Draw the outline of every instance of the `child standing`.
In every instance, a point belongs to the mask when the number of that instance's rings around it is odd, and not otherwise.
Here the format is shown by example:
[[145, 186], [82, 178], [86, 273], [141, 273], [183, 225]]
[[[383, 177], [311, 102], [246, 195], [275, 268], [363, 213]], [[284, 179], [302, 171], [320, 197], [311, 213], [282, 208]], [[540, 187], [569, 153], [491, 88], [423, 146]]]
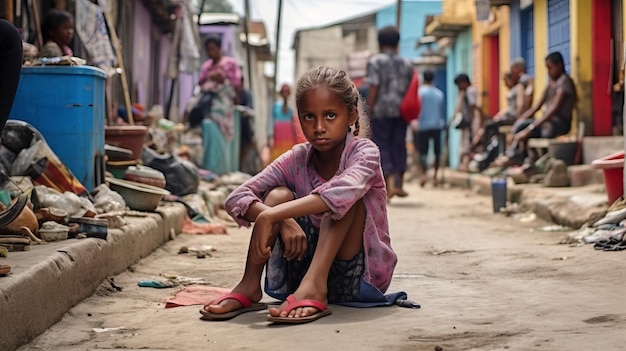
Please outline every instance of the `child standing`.
[[71, 44], [74, 34], [74, 20], [72, 15], [66, 11], [55, 9], [51, 9], [47, 14], [42, 24], [42, 33], [44, 44], [41, 53], [42, 57], [74, 56], [71, 48]]
[[268, 321], [287, 323], [300, 323], [312, 321], [332, 313], [325, 304], [356, 301], [375, 301], [383, 296], [390, 283], [397, 258], [390, 245], [386, 207], [385, 180], [381, 170], [379, 149], [371, 140], [365, 137], [368, 124], [363, 108], [364, 103], [357, 89], [344, 71], [326, 67], [317, 67], [308, 72], [299, 80], [296, 92], [296, 102], [299, 120], [308, 143], [299, 144], [281, 156], [261, 172], [237, 188], [228, 198], [225, 205], [228, 212], [242, 226], [254, 222], [244, 275], [233, 291], [210, 304], [204, 306], [202, 320], [225, 320], [247, 311], [264, 309], [266, 305], [258, 303], [262, 296], [260, 280], [263, 269], [267, 264], [265, 292], [275, 298], [286, 301], [278, 307], [269, 309]]

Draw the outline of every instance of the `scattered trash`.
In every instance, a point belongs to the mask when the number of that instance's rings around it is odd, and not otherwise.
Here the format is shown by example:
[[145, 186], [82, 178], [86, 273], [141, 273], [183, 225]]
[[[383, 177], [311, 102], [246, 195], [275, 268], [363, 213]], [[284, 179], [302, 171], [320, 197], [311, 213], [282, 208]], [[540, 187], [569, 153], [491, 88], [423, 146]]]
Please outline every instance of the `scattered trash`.
[[571, 228], [565, 226], [559, 225], [551, 225], [549, 226], [545, 226], [538, 229], [539, 231], [546, 232], [552, 232], [567, 231], [571, 229]]
[[179, 285], [175, 282], [171, 280], [141, 280], [138, 282], [138, 286], [142, 287], [163, 288], [168, 288], [177, 286]]
[[105, 328], [93, 328], [92, 330], [97, 333], [110, 332], [117, 331], [126, 330], [127, 328], [123, 326], [119, 326], [121, 327]]
[[535, 221], [537, 218], [536, 214], [534, 213], [529, 213], [519, 218], [519, 221], [523, 223], [527, 223]]
[[143, 279], [138, 281], [138, 286], [142, 287], [163, 288], [168, 288], [181, 286], [196, 285], [210, 285], [204, 278], [190, 277], [183, 277], [172, 274], [164, 273], [159, 274], [163, 278], [149, 278]]
[[200, 246], [194, 246], [190, 247], [184, 246], [180, 247], [178, 254], [184, 254], [191, 253], [195, 254], [197, 258], [201, 258], [212, 257], [211, 252], [214, 252], [218, 250], [213, 246], [211, 245], [202, 245]]
[[433, 251], [429, 252], [433, 255], [453, 254], [460, 254], [474, 252], [474, 250], [449, 250], [443, 249], [445, 250]]

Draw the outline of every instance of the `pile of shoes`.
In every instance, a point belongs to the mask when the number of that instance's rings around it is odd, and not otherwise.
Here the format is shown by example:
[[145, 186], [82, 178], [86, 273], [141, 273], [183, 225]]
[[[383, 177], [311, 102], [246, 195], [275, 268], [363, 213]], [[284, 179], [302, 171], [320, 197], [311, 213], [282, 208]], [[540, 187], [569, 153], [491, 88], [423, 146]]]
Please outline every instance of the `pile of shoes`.
[[605, 251], [619, 251], [626, 250], [626, 204], [617, 202], [610, 208], [603, 218], [594, 221], [581, 229], [577, 232], [570, 234], [570, 239], [577, 239], [582, 242], [588, 244], [594, 244], [594, 249]]

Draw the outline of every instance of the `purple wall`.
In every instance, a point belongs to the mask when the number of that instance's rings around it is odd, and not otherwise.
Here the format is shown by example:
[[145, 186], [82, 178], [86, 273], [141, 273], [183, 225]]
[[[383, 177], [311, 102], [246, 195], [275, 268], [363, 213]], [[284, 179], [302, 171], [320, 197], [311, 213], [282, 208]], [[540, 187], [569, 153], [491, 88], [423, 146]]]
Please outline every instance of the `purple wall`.
[[169, 85], [170, 80], [167, 75], [167, 71], [169, 55], [171, 48], [171, 43], [170, 39], [166, 36], [162, 36], [159, 43], [159, 56], [158, 60], [159, 64], [158, 73], [159, 71], [158, 79], [156, 76], [154, 83], [155, 89], [158, 89], [157, 99], [152, 104], [159, 104], [165, 109], [169, 95]]
[[146, 105], [148, 111], [152, 105], [159, 104], [165, 108], [169, 97], [169, 86], [170, 82], [167, 76], [167, 70], [169, 54], [171, 47], [171, 41], [169, 37], [163, 34], [159, 28], [152, 23], [152, 19], [149, 12], [140, 1], [134, 1], [133, 44], [133, 56], [132, 60], [133, 68], [132, 73], [131, 94], [133, 101]]
[[131, 86], [131, 94], [134, 102], [146, 104], [149, 94], [147, 90], [150, 76], [150, 64], [152, 48], [150, 36], [152, 24], [151, 17], [147, 9], [138, 1], [134, 1], [134, 17], [133, 29], [134, 33], [133, 52], [133, 74]]

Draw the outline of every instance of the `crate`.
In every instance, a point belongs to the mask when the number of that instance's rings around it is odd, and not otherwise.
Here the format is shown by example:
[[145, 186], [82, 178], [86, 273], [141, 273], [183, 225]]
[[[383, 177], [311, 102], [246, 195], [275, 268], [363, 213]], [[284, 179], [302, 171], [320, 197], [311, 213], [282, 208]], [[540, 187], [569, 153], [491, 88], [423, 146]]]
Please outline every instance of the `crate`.
[[88, 190], [92, 190], [104, 181], [104, 169], [105, 82], [106, 76], [103, 70], [88, 66], [44, 66], [40, 67], [23, 67], [13, 107], [9, 118], [28, 122], [40, 132], [50, 147], [63, 163]]

